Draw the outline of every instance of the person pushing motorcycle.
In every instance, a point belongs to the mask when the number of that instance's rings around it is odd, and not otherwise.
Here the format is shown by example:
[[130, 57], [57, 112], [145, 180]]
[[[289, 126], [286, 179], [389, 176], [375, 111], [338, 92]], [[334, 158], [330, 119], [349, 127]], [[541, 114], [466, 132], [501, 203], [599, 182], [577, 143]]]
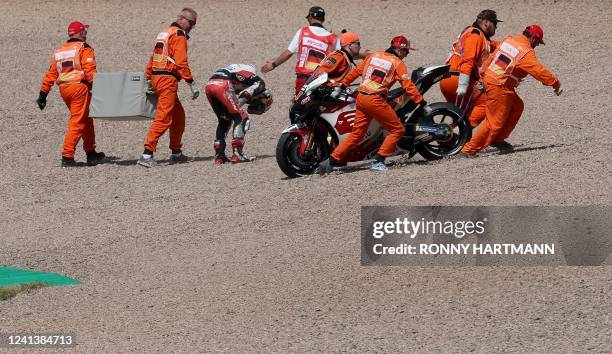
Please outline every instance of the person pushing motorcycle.
[[[525, 105], [515, 89], [526, 76], [530, 75], [546, 86], [552, 86], [557, 97], [562, 93], [561, 82], [544, 65], [540, 63], [535, 53], [535, 48], [541, 44], [545, 44], [543, 38], [543, 30], [539, 25], [535, 24], [526, 28], [523, 33], [515, 36], [508, 36], [502, 40], [483, 67], [482, 79], [486, 97], [486, 117], [472, 138], [463, 148], [459, 156], [466, 157], [475, 157], [478, 152], [489, 146], [494, 142], [505, 142], [513, 130], [521, 116]], [[513, 151], [512, 145], [506, 142], [505, 152]]]
[[354, 149], [363, 138], [367, 131], [371, 119], [376, 119], [389, 133], [385, 138], [371, 166], [373, 170], [384, 171], [388, 170], [384, 160], [395, 152], [397, 144], [405, 132], [405, 128], [394, 110], [387, 102], [386, 97], [389, 90], [395, 82], [399, 81], [406, 92], [416, 104], [426, 105], [425, 101], [415, 85], [410, 79], [403, 59], [408, 55], [410, 50], [416, 50], [410, 47], [410, 42], [405, 36], [397, 36], [392, 39], [390, 47], [385, 51], [377, 51], [370, 55], [361, 63], [347, 74], [340, 84], [345, 87], [352, 83], [357, 77], [362, 76], [362, 81], [358, 88], [358, 94], [356, 100], [356, 114], [351, 134], [336, 147], [328, 159], [324, 160], [319, 167], [319, 174], [323, 175], [331, 172], [336, 164], [344, 159], [352, 149]]
[[356, 65], [354, 60], [360, 56], [361, 45], [359, 36], [357, 34], [343, 30], [343, 31], [340, 37], [341, 49], [328, 54], [321, 62], [321, 63], [313, 73], [310, 79], [311, 80], [317, 77], [322, 73], [327, 73], [329, 81], [331, 85], [340, 85], [342, 80]]
[[476, 128], [485, 118], [485, 96], [476, 88], [476, 84], [479, 80], [481, 68], [497, 45], [497, 41], [490, 38], [495, 35], [498, 23], [503, 21], [499, 20], [495, 11], [487, 9], [480, 12], [472, 25], [466, 27], [451, 46], [451, 54], [446, 63], [450, 65], [450, 70], [459, 72], [459, 76], [451, 76], [440, 81], [440, 89], [448, 103], [453, 103], [464, 110], [468, 110], [466, 114], [472, 127]]

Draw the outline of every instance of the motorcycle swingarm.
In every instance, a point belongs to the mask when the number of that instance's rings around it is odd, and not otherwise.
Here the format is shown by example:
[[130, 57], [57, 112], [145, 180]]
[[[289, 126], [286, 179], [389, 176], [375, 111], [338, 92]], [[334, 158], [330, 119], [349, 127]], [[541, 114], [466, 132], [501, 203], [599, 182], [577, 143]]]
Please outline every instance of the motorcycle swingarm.
[[410, 132], [413, 143], [416, 144], [423, 142], [427, 142], [438, 139], [443, 140], [447, 140], [452, 132], [448, 132], [448, 128], [443, 128], [439, 126], [434, 125], [422, 124], [417, 124], [409, 123], [405, 125], [406, 131]]

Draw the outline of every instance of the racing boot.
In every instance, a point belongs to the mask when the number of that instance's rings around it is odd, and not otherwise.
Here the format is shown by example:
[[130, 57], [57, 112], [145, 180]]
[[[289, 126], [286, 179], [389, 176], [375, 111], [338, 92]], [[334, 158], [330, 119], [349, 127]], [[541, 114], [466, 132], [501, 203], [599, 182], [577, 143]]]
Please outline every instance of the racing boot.
[[215, 157], [214, 161], [215, 165], [220, 165], [230, 161], [225, 154], [226, 143], [222, 140], [216, 140], [213, 145], [215, 152]]
[[216, 157], [214, 161], [215, 165], [219, 165], [224, 164], [230, 161], [224, 153], [223, 154], [214, 156]]
[[243, 153], [244, 141], [245, 140], [240, 138], [236, 138], [232, 140], [233, 155], [232, 153], [231, 162], [234, 163], [238, 163], [249, 162], [253, 160], [247, 156]]

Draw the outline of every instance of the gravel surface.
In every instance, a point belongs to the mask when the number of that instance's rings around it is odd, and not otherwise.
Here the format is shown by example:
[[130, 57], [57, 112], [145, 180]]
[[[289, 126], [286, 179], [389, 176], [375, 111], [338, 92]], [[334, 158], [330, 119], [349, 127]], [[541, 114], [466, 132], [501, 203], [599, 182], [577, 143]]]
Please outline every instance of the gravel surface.
[[[610, 1], [572, 1], [468, 2], [342, 1], [307, 3], [279, 1], [197, 1], [192, 6], [201, 14], [190, 41], [190, 63], [199, 86], [218, 68], [236, 61], [261, 65], [285, 49], [312, 4], [326, 8], [329, 27], [338, 33], [343, 27], [359, 33], [364, 48], [385, 49], [391, 36], [405, 33], [418, 49], [405, 60], [410, 68], [444, 62], [452, 39], [484, 8], [493, 7], [503, 21], [495, 38], [517, 33], [533, 21], [543, 26], [547, 45], [536, 48], [539, 57], [560, 79], [566, 92], [560, 97], [531, 78], [517, 90], [525, 102], [524, 115], [510, 139], [518, 152], [501, 156], [489, 151], [480, 158], [425, 163], [419, 158], [397, 161], [387, 174], [360, 168], [322, 178], [285, 179], [274, 158], [276, 140], [288, 123], [287, 112], [293, 85], [292, 60], [264, 77], [275, 96], [275, 105], [266, 115], [254, 117], [245, 150], [259, 159], [250, 164], [215, 167], [212, 162], [215, 117], [204, 97], [191, 102], [186, 84], [179, 84], [187, 116], [184, 150], [195, 162], [146, 170], [135, 165], [150, 123], [96, 121], [98, 148], [112, 157], [112, 163], [91, 167], [64, 169], [59, 167], [67, 111], [55, 87], [46, 110], [40, 113], [34, 102], [52, 50], [63, 42], [67, 24], [75, 18], [91, 25], [89, 41], [95, 49], [100, 72], [143, 70], [154, 36], [183, 5], [159, 1], [111, 1], [83, 1], [81, 8], [58, 1], [0, 2], [3, 89], [0, 93], [0, 201], [0, 264], [61, 273], [80, 279], [83, 285], [43, 289], [0, 303], [0, 332], [76, 332], [80, 352], [172, 351], [285, 352], [319, 351], [552, 352], [612, 352], [612, 267], [507, 268], [459, 268], [363, 267], [359, 265], [359, 214], [361, 205], [610, 205], [612, 199], [610, 122], [612, 95], [610, 70], [612, 9]], [[159, 158], [168, 158], [167, 136], [161, 140]], [[425, 97], [430, 103], [442, 99], [436, 87]]]

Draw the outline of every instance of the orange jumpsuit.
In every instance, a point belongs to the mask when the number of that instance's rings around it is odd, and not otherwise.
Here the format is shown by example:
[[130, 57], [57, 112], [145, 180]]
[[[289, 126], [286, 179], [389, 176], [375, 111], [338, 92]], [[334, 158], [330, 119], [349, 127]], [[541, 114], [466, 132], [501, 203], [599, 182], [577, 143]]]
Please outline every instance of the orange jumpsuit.
[[524, 106], [523, 102], [515, 91], [515, 87], [529, 74], [546, 86], [551, 86], [556, 89], [560, 87], [560, 81], [545, 68], [538, 60], [528, 38], [522, 34], [517, 36], [509, 36], [505, 38], [483, 67], [483, 82], [485, 87], [486, 107], [486, 117], [472, 138], [463, 148], [462, 152], [470, 155], [475, 154], [496, 141], [503, 141], [508, 137], [516, 125], [522, 113]]
[[482, 65], [487, 59], [492, 49], [496, 42], [486, 37], [482, 30], [474, 24], [464, 29], [452, 46], [452, 53], [447, 62], [450, 66], [450, 71], [456, 71], [470, 76], [470, 84], [467, 92], [464, 97], [457, 100], [456, 89], [457, 91], [459, 76], [452, 76], [441, 81], [440, 86], [441, 91], [449, 103], [457, 104], [461, 109], [466, 109], [469, 101], [471, 101], [471, 108], [468, 114], [468, 118], [472, 127], [476, 127], [485, 118], [485, 101], [484, 96], [479, 90], [475, 90], [474, 86], [480, 77], [480, 70]]
[[54, 53], [49, 68], [44, 77], [40, 90], [48, 95], [54, 83], [58, 85], [63, 99], [70, 112], [63, 147], [62, 157], [69, 158], [74, 158], [76, 147], [80, 139], [83, 138], [83, 147], [86, 152], [91, 152], [95, 150], [95, 134], [93, 120], [89, 115], [89, 106], [91, 98], [91, 88], [96, 70], [94, 49], [80, 39], [72, 38], [63, 46], [57, 49]]
[[169, 146], [173, 151], [180, 150], [182, 146], [181, 141], [185, 126], [185, 112], [177, 94], [179, 81], [183, 79], [188, 83], [193, 83], [193, 78], [188, 63], [187, 34], [174, 22], [170, 27], [162, 31], [157, 37], [153, 54], [150, 58], [145, 71], [147, 79], [151, 79], [152, 85], [158, 97], [157, 109], [155, 118], [148, 133], [144, 147], [151, 152], [155, 152], [159, 138], [170, 128]]
[[313, 77], [317, 77], [319, 74], [324, 72], [328, 74], [328, 78], [331, 84], [334, 85], [339, 84], [355, 65], [351, 55], [342, 50], [337, 50], [327, 55], [321, 62], [313, 74]]
[[359, 93], [356, 100], [356, 114], [351, 134], [336, 147], [330, 156], [337, 161], [342, 161], [351, 150], [362, 140], [368, 129], [371, 119], [375, 119], [389, 132], [379, 150], [378, 155], [385, 157], [391, 156], [395, 152], [397, 144], [405, 132], [405, 128], [396, 113], [386, 100], [386, 95], [395, 82], [399, 81], [406, 92], [417, 104], [421, 102], [423, 98], [416, 87], [409, 78], [405, 63], [394, 54], [380, 50], [370, 55], [354, 69], [350, 71], [342, 81], [342, 85], [349, 86], [357, 77], [362, 76], [362, 81], [358, 89]]

